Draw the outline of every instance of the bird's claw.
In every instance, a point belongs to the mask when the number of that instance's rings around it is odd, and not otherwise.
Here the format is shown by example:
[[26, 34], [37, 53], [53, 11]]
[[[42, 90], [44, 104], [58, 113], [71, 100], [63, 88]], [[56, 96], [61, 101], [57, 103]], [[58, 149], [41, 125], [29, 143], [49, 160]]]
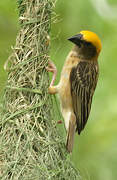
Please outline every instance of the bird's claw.
[[48, 63], [48, 67], [47, 65], [46, 69], [48, 72], [52, 72], [53, 74], [52, 80], [50, 84], [50, 86], [53, 86], [54, 82], [56, 78], [57, 73], [57, 69], [55, 65], [52, 61], [49, 60]]
[[52, 61], [49, 60], [48, 63], [48, 67], [47, 65], [46, 70], [50, 72], [57, 73], [57, 69], [55, 65]]

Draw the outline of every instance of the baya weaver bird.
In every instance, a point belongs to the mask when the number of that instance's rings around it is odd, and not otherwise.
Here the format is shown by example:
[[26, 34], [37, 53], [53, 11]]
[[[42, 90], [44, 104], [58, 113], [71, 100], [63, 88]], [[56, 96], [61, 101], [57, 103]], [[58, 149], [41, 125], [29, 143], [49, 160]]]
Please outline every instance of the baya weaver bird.
[[48, 90], [50, 94], [53, 94], [58, 93], [60, 98], [61, 110], [65, 122], [65, 126], [67, 131], [67, 136], [66, 147], [69, 153], [71, 153], [73, 149], [74, 135], [76, 131], [77, 131], [79, 135], [84, 128], [88, 119], [90, 113], [92, 101], [92, 99], [97, 83], [99, 71], [98, 62], [98, 57], [102, 47], [101, 42], [99, 38], [94, 32], [88, 31], [81, 31], [80, 33], [75, 35], [68, 39], [70, 42], [74, 43], [74, 47], [72, 49], [69, 53], [65, 61], [61, 74], [60, 80], [58, 84], [59, 85], [54, 86], [54, 82], [56, 77], [57, 71], [56, 67], [52, 61], [49, 61], [49, 63], [47, 69], [48, 71], [53, 72], [53, 76]]

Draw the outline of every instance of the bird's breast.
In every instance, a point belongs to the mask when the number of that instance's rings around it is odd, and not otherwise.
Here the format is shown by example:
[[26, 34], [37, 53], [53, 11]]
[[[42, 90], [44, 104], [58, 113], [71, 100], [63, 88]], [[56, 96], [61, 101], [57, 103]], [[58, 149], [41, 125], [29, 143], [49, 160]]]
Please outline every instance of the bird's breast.
[[65, 109], [72, 108], [72, 102], [71, 91], [70, 76], [70, 75], [72, 68], [78, 64], [78, 58], [73, 56], [72, 53], [73, 52], [70, 52], [67, 58], [66, 59], [66, 60], [61, 73], [61, 76], [59, 84], [59, 94], [62, 108], [67, 108]]

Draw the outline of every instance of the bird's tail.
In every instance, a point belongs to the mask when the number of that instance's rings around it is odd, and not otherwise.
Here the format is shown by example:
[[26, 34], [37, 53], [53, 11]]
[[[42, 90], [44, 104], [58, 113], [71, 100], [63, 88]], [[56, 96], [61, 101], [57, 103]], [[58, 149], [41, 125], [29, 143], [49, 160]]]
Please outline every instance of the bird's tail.
[[67, 137], [66, 147], [68, 152], [71, 153], [73, 149], [74, 139], [75, 132], [76, 128], [76, 124], [75, 121], [72, 121], [72, 118], [69, 123], [69, 128], [68, 132]]

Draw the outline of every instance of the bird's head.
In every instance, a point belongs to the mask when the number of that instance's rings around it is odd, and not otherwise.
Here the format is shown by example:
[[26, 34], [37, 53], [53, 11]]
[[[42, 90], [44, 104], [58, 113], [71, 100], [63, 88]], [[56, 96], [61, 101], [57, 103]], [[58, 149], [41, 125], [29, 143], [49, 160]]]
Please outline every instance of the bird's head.
[[93, 32], [89, 31], [81, 31], [80, 33], [75, 35], [68, 39], [69, 40], [75, 44], [78, 48], [78, 50], [81, 58], [82, 57], [86, 59], [90, 59], [96, 56], [97, 54], [98, 56], [100, 52], [102, 47], [101, 42], [101, 41], [97, 35]]

